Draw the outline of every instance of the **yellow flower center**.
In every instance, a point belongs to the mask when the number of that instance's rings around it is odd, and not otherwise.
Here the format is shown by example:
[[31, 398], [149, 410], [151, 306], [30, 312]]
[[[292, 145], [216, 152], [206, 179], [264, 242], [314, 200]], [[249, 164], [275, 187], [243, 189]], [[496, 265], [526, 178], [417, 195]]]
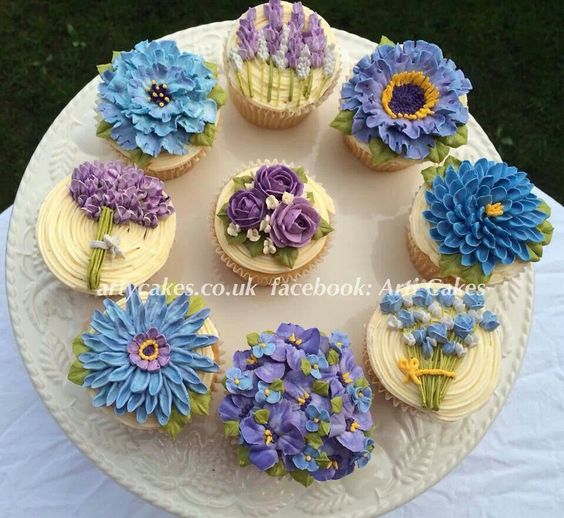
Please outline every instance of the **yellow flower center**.
[[264, 391], [264, 392], [266, 396], [270, 395], [271, 392], [270, 389], [266, 388]]
[[359, 423], [355, 421], [353, 421], [350, 426], [350, 431], [353, 432], [357, 430], [358, 427], [359, 429]]
[[239, 385], [240, 382], [239, 378], [235, 378], [234, 381], [235, 384], [238, 385]]
[[298, 396], [297, 398], [297, 402], [301, 405], [305, 404], [305, 403], [309, 398], [309, 394], [305, 392], [304, 392], [303, 396]]
[[306, 461], [309, 461], [307, 462], [311, 461], [311, 457], [310, 455], [306, 455], [305, 457]]
[[266, 346], [267, 345], [263, 342], [262, 342], [260, 343], [259, 344], [260, 348], [264, 349]]
[[264, 434], [265, 440], [265, 444], [269, 445], [273, 440], [272, 436], [272, 432], [268, 429], [265, 429]]
[[489, 217], [495, 217], [503, 215], [504, 211], [504, 207], [501, 202], [496, 202], [498, 203], [491, 204], [487, 204], [485, 208], [486, 215]]
[[297, 339], [294, 333], [288, 338], [289, 342], [297, 346], [300, 346], [303, 342], [303, 340], [298, 338]]
[[143, 341], [139, 347], [138, 353], [141, 359], [144, 360], [150, 361], [154, 360], [158, 358], [159, 352], [159, 348], [157, 342], [153, 339], [148, 339]]
[[316, 417], [312, 420], [316, 423], [319, 423], [320, 419], [319, 421], [319, 418]]
[[246, 359], [247, 364], [252, 365], [256, 363], [257, 362], [257, 358], [253, 355], [251, 354], [247, 360]]
[[348, 384], [353, 382], [352, 378], [350, 377], [350, 373], [347, 371], [342, 374], [342, 379], [345, 384]]
[[[433, 113], [432, 108], [438, 103], [439, 97], [439, 91], [431, 82], [429, 78], [419, 71], [405, 71], [393, 75], [388, 84], [382, 93], [381, 99], [383, 107], [387, 114], [393, 119], [402, 118], [413, 120], [421, 119]], [[407, 113], [395, 112], [392, 108], [395, 87], [403, 87], [406, 85], [411, 85], [419, 88], [422, 93], [423, 99], [423, 104], [413, 113]]]

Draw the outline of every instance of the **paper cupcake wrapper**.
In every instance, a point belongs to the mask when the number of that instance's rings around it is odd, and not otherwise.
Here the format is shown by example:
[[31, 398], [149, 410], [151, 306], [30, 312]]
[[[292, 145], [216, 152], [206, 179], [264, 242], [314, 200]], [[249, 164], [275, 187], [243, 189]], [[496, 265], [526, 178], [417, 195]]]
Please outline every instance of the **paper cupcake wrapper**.
[[[256, 271], [240, 265], [233, 260], [225, 251], [220, 244], [215, 231], [216, 207], [219, 196], [226, 184], [239, 174], [252, 168], [257, 168], [265, 164], [283, 164], [291, 168], [297, 167], [293, 162], [288, 163], [282, 160], [273, 159], [271, 160], [256, 160], [240, 168], [223, 182], [219, 188], [212, 204], [210, 219], [211, 235], [215, 245], [216, 252], [223, 263], [236, 274], [245, 280], [250, 279], [260, 286], [268, 286], [273, 284], [277, 279], [279, 283], [288, 283], [295, 282], [300, 278], [304, 276], [314, 269], [324, 258], [332, 246], [332, 235], [326, 236], [323, 248], [313, 259], [303, 266], [289, 271], [271, 274]], [[331, 223], [335, 225], [335, 214], [331, 214]], [[308, 175], [309, 178], [315, 179], [312, 175]], [[321, 186], [323, 185], [316, 180], [316, 183]]]

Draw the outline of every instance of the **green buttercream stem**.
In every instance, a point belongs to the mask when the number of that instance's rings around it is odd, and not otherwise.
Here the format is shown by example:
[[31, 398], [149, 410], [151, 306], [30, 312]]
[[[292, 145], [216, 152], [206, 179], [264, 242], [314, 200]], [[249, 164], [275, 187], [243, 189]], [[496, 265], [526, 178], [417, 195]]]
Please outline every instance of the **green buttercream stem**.
[[262, 62], [261, 65], [261, 70], [260, 89], [260, 95], [261, 99], [263, 98], [264, 88], [264, 62]]
[[302, 82], [299, 78], [298, 80], [297, 95], [297, 107], [300, 107], [301, 102], [302, 90]]
[[250, 66], [250, 62], [248, 60], [246, 61], [247, 77], [249, 91], [249, 95], [252, 99], [254, 96], [252, 82], [252, 78]]
[[282, 69], [278, 69], [278, 76], [277, 91], [276, 106], [279, 106], [280, 94], [281, 81]]
[[288, 98], [288, 102], [292, 102], [293, 98], [294, 82], [294, 74], [293, 70], [290, 70], [290, 81]]
[[313, 76], [313, 70], [310, 70], [307, 80], [306, 87], [304, 91], [304, 95], [306, 99], [308, 99], [311, 93]]
[[273, 77], [273, 63], [271, 59], [269, 62], [269, 79], [268, 83], [267, 100], [270, 103], [272, 99], [272, 95]]
[[236, 75], [238, 80], [239, 86], [240, 89], [242, 94], [245, 95], [245, 90], [243, 86], [243, 82], [240, 71], [237, 71]]
[[[87, 277], [88, 287], [91, 290], [97, 289], [100, 284], [101, 269], [106, 254], [106, 250], [98, 248], [92, 250], [89, 260]], [[107, 207], [102, 207], [98, 222], [96, 240], [103, 240], [105, 234], [111, 234], [113, 224], [114, 210]]]

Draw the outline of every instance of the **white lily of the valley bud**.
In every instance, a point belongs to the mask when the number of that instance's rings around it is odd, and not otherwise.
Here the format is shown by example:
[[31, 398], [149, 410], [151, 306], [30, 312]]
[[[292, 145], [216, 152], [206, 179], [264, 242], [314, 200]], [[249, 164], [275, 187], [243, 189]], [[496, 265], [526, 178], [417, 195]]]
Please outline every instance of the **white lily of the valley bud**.
[[234, 237], [238, 236], [241, 230], [239, 225], [235, 224], [236, 223], [231, 222], [228, 227], [227, 230], [227, 234], [233, 237]]
[[270, 233], [271, 229], [270, 220], [270, 215], [266, 215], [264, 219], [260, 221], [259, 231], [266, 233]]
[[406, 307], [411, 307], [413, 306], [413, 302], [412, 297], [411, 295], [407, 295], [403, 297], [403, 305]]
[[455, 354], [460, 357], [465, 355], [467, 351], [466, 350], [462, 344], [458, 342], [456, 342], [455, 345]]
[[256, 229], [248, 229], [246, 234], [248, 239], [252, 242], [256, 242], [260, 239], [260, 235], [258, 230]]
[[447, 330], [452, 330], [454, 326], [454, 321], [450, 315], [446, 315], [448, 316], [444, 316], [441, 320], [441, 324], [442, 323], [446, 326]]
[[478, 343], [478, 341], [475, 335], [471, 333], [465, 337], [464, 342], [467, 346], [471, 348], [476, 346]]
[[307, 78], [310, 72], [311, 64], [311, 53], [308, 46], [306, 44], [302, 50], [297, 62], [296, 69], [296, 73], [298, 78], [303, 81]]
[[258, 49], [256, 55], [258, 59], [264, 62], [269, 58], [269, 53], [265, 36], [263, 31], [259, 31], [258, 36]]
[[335, 70], [336, 64], [336, 58], [335, 45], [331, 44], [326, 48], [325, 53], [323, 65], [323, 76], [328, 77], [332, 76]]
[[413, 346], [416, 344], [416, 340], [412, 332], [407, 332], [403, 334], [403, 340], [405, 344], [409, 346]]
[[400, 329], [402, 328], [402, 324], [400, 320], [394, 315], [390, 315], [387, 322], [388, 326], [392, 329]]
[[288, 205], [292, 203], [294, 199], [294, 195], [288, 192], [284, 192], [282, 196], [282, 200], [284, 203]]
[[414, 310], [413, 313], [415, 319], [420, 321], [424, 323], [426, 323], [430, 322], [431, 318], [430, 314], [428, 312], [421, 310]]
[[469, 310], [468, 312], [469, 316], [471, 316], [474, 321], [478, 324], [482, 321], [483, 317], [482, 312], [478, 310]]
[[280, 202], [279, 201], [274, 195], [269, 195], [266, 199], [266, 205], [269, 210], [272, 210], [277, 208]]
[[277, 250], [273, 243], [273, 242], [270, 238], [266, 238], [264, 241], [263, 248], [263, 254], [265, 255], [269, 255], [275, 254]]
[[437, 301], [433, 301], [428, 307], [428, 309], [432, 316], [437, 317], [438, 317], [442, 315], [442, 307]]
[[454, 304], [453, 305], [454, 308], [457, 313], [461, 313], [465, 311], [466, 309], [465, 304], [460, 300], [455, 300]]
[[240, 54], [238, 49], [234, 48], [233, 47], [230, 51], [229, 55], [229, 59], [232, 65], [237, 72], [241, 71], [243, 67], [243, 61]]

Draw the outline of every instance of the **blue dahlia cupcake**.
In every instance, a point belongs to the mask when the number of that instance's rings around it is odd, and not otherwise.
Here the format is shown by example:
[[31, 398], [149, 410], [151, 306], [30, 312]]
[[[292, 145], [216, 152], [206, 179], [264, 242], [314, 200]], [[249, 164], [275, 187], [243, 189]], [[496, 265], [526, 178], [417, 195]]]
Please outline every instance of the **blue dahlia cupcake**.
[[413, 264], [424, 278], [454, 281], [460, 278], [464, 283], [495, 285], [512, 278], [520, 273], [528, 263], [540, 261], [543, 254], [543, 247], [551, 242], [553, 227], [548, 220], [551, 212], [549, 206], [532, 191], [534, 187], [525, 173], [505, 163], [496, 163], [483, 158], [474, 163], [468, 161], [460, 162], [451, 156], [443, 166], [428, 168], [422, 171], [425, 182], [415, 197], [409, 218], [408, 235], [408, 248]]
[[445, 58], [437, 45], [419, 40], [395, 44], [383, 36], [381, 41], [372, 55], [363, 57], [353, 68], [351, 76], [342, 86], [339, 113], [331, 125], [343, 133], [345, 144], [366, 166], [378, 171], [396, 171], [424, 161], [440, 163], [448, 156], [450, 149], [464, 145], [467, 140], [467, 124], [469, 115], [466, 103], [466, 96], [472, 88], [471, 83], [450, 59]]
[[67, 379], [90, 390], [93, 406], [111, 408], [124, 424], [140, 429], [160, 429], [174, 437], [189, 423], [193, 415], [208, 415], [210, 406], [212, 386], [219, 366], [218, 332], [209, 317], [210, 312], [200, 297], [187, 294], [177, 285], [142, 293], [130, 286], [125, 297], [116, 303], [111, 299], [104, 300], [104, 311], [94, 311], [89, 329], [74, 340], [72, 346], [76, 358], [69, 370]]
[[370, 458], [375, 444], [369, 433], [373, 423], [370, 411], [372, 391], [350, 348], [350, 340], [344, 332], [334, 331], [328, 337], [316, 328], [305, 329], [295, 324], [281, 324], [275, 332], [251, 333], [247, 336], [248, 348], [235, 352], [233, 360], [234, 366], [227, 370], [224, 383], [227, 393], [219, 408], [219, 415], [224, 424], [226, 436], [237, 439], [240, 466], [252, 464], [269, 475], [280, 477], [287, 474], [307, 488], [314, 480], [323, 481], [339, 479], [353, 472], [356, 467], [364, 467]]
[[172, 179], [186, 172], [205, 155], [213, 143], [219, 119], [219, 108], [226, 103], [226, 94], [219, 84], [217, 66], [192, 53], [180, 51], [174, 41], [141, 41], [130, 51], [114, 53], [111, 63], [97, 66], [101, 79], [98, 89], [97, 109], [100, 119], [96, 135], [108, 140], [120, 153], [150, 174], [162, 180]]

